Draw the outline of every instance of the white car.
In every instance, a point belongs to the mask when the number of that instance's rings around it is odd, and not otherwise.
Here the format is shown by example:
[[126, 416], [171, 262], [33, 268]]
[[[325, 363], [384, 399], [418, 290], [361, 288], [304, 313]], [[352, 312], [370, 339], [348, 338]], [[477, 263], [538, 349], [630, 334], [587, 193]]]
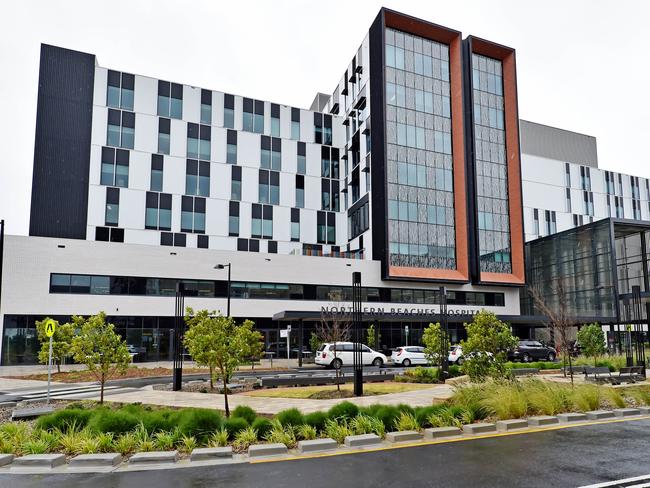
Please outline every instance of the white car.
[[[315, 359], [315, 363], [322, 366], [331, 367], [338, 369], [344, 366], [349, 366], [353, 365], [353, 342], [338, 342], [336, 343], [326, 343], [321, 345], [316, 353]], [[387, 363], [387, 357], [383, 354], [373, 350], [367, 346], [362, 344], [362, 361], [363, 365], [370, 365], [380, 367]]]
[[452, 363], [461, 365], [463, 361], [464, 360], [460, 359], [462, 355], [462, 347], [458, 345], [454, 345], [456, 346], [451, 346], [448, 358], [448, 361], [451, 365]]
[[405, 367], [411, 366], [412, 364], [417, 365], [426, 365], [428, 362], [424, 352], [424, 348], [419, 346], [406, 346], [397, 348], [392, 352], [391, 359], [394, 365], [401, 365]]

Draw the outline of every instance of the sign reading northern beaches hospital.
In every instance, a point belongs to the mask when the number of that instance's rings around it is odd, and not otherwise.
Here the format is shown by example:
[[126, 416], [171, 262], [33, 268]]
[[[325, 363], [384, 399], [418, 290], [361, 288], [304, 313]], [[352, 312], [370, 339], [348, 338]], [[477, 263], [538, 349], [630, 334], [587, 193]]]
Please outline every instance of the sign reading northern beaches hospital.
[[[412, 318], [434, 317], [440, 315], [440, 309], [435, 307], [370, 307], [362, 307], [362, 313], [367, 316], [377, 316], [379, 317], [393, 315], [400, 315]], [[344, 306], [321, 307], [321, 313], [325, 315], [347, 314], [353, 312], [352, 307]], [[470, 316], [477, 314], [480, 310], [466, 309], [447, 309], [447, 315]]]

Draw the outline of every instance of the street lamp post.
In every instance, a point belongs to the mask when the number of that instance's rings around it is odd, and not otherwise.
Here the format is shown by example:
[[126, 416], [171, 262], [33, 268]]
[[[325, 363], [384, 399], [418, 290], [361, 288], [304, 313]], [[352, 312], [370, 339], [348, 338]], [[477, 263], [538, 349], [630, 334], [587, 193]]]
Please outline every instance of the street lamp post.
[[179, 281], [176, 285], [175, 316], [174, 330], [173, 385], [173, 391], [180, 391], [182, 388], [182, 376], [183, 354], [183, 343], [182, 345], [184, 326], [184, 303], [185, 291], [184, 284]]
[[4, 230], [5, 222], [4, 220], [0, 220], [0, 305], [1, 303], [1, 298], [2, 282], [3, 262], [4, 240]]
[[363, 372], [362, 349], [362, 319], [361, 302], [362, 298], [361, 291], [361, 272], [353, 272], [352, 300], [353, 313], [352, 311], [353, 329], [353, 362], [354, 384], [354, 396], [363, 396]]
[[447, 295], [445, 286], [441, 286], [439, 290], [440, 298], [441, 331], [441, 353], [442, 357], [440, 358], [441, 368], [441, 377], [443, 381], [447, 379], [449, 375], [448, 350], [449, 350], [448, 338], [449, 334], [448, 320], [447, 305]]
[[231, 263], [226, 263], [228, 264], [218, 264], [214, 266], [214, 269], [223, 269], [228, 268], [227, 294], [227, 316], [230, 317], [230, 312], [231, 290]]

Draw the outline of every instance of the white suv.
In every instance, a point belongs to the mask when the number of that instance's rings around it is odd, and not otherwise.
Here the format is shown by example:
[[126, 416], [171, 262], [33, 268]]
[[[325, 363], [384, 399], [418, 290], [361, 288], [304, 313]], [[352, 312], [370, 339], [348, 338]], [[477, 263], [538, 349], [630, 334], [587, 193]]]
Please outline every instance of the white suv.
[[[338, 342], [336, 343], [325, 343], [321, 345], [316, 353], [315, 359], [315, 363], [322, 366], [331, 367], [338, 369], [344, 366], [351, 366], [353, 363], [353, 342]], [[384, 354], [377, 352], [362, 344], [362, 359], [363, 365], [371, 365], [379, 367], [387, 363], [387, 359]]]

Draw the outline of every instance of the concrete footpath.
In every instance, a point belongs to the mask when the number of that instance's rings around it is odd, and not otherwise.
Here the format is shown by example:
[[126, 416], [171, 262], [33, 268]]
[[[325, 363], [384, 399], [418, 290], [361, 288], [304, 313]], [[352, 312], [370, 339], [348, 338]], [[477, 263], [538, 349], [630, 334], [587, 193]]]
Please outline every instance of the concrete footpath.
[[[139, 402], [146, 404], [174, 407], [187, 407], [208, 408], [225, 410], [223, 394], [216, 394], [155, 390], [149, 386], [136, 391], [111, 395], [105, 401], [129, 403]], [[228, 397], [231, 410], [240, 405], [249, 406], [259, 413], [270, 414], [275, 414], [282, 410], [294, 407], [305, 413], [328, 409], [344, 400], [338, 399], [319, 400], [310, 399], [273, 398], [240, 394], [233, 394]], [[345, 399], [360, 406], [367, 406], [378, 403], [395, 405], [404, 403], [414, 407], [431, 405], [434, 401], [442, 401], [450, 397], [453, 392], [453, 385], [441, 384], [428, 388], [406, 392]]]

